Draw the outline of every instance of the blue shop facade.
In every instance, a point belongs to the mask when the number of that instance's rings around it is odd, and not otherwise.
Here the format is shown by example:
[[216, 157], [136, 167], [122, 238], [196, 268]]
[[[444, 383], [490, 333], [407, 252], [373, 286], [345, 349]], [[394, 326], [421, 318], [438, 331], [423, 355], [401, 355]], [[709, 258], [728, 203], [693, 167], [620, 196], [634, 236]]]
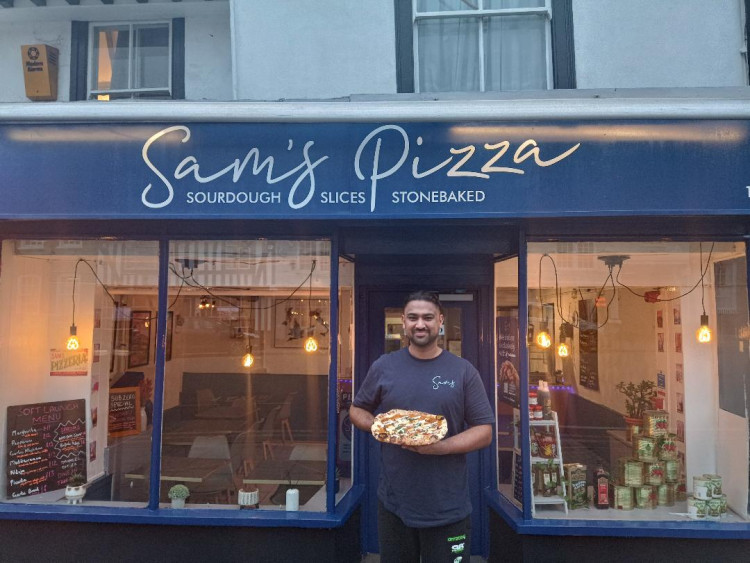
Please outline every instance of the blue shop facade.
[[[157, 118], [130, 105], [95, 113], [6, 116], [0, 124], [3, 194], [0, 209], [0, 458], [5, 469], [0, 487], [0, 537], [10, 556], [137, 556], [163, 554], [166, 531], [173, 559], [224, 553], [227, 559], [353, 561], [377, 549], [376, 490], [379, 450], [374, 440], [351, 427], [347, 410], [374, 359], [408, 345], [399, 316], [405, 295], [418, 288], [437, 291], [446, 310], [440, 345], [477, 366], [497, 415], [494, 444], [468, 456], [473, 509], [471, 553], [495, 560], [594, 560], [624, 547], [641, 558], [657, 553], [734, 557], [747, 546], [750, 472], [746, 389], [750, 363], [747, 242], [750, 228], [750, 115], [641, 113], [614, 114], [591, 110], [565, 118], [549, 112], [515, 117], [498, 102], [495, 114], [356, 112], [356, 107], [324, 114], [254, 111], [263, 104], [205, 104]], [[171, 503], [187, 493], [184, 508]]]

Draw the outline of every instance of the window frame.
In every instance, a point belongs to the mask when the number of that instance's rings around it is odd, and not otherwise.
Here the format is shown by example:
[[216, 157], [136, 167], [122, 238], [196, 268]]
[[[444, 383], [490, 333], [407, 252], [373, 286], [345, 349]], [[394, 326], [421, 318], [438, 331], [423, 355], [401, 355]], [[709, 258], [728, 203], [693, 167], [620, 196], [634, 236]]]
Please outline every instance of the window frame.
[[[71, 21], [71, 53], [69, 101], [97, 100], [91, 94], [98, 91], [90, 88], [93, 71], [93, 27], [99, 27], [121, 25], [146, 25], [156, 23], [168, 23], [170, 31], [168, 91], [166, 98], [176, 100], [185, 98], [185, 18], [169, 18], [160, 20], [96, 22], [76, 21]], [[135, 92], [154, 91], [164, 91], [163, 87], [158, 89], [143, 89], [131, 90]], [[123, 99], [150, 99], [131, 96]], [[120, 92], [111, 90], [106, 92]]]
[[461, 17], [472, 17], [477, 19], [480, 31], [478, 35], [480, 63], [480, 89], [476, 92], [486, 92], [484, 81], [484, 60], [483, 18], [492, 17], [514, 16], [528, 14], [546, 14], [547, 21], [546, 40], [547, 68], [547, 89], [576, 89], [575, 67], [573, 39], [572, 0], [545, 0], [545, 7], [534, 8], [462, 10], [417, 13], [417, 0], [413, 0], [409, 3], [398, 0], [394, 0], [395, 31], [396, 41], [396, 63], [397, 93], [422, 93], [419, 87], [418, 39], [417, 25], [419, 21]]

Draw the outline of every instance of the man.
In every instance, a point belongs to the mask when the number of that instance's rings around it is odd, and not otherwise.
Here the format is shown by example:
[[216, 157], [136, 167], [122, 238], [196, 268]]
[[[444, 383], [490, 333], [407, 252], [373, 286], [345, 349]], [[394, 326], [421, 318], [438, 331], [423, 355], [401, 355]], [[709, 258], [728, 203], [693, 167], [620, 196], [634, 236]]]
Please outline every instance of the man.
[[494, 416], [477, 370], [468, 362], [441, 349], [436, 343], [444, 318], [441, 304], [435, 294], [418, 290], [407, 298], [402, 317], [405, 336], [409, 339], [409, 347], [382, 356], [373, 363], [349, 411], [352, 422], [361, 430], [370, 432], [375, 413], [396, 409], [417, 410], [445, 416], [449, 431], [444, 439], [430, 445], [411, 447], [382, 443], [378, 493], [378, 522], [381, 563], [419, 562], [421, 554], [423, 562], [468, 562], [470, 557], [470, 516], [472, 509], [469, 494], [466, 454], [490, 445]]

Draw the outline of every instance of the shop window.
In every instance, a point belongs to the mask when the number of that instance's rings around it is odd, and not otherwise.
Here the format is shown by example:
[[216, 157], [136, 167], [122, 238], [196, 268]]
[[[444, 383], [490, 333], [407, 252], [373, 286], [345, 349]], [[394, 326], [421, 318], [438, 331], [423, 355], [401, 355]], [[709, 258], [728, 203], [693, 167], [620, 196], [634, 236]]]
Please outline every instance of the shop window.
[[516, 90], [531, 90], [575, 87], [572, 41], [571, 2], [554, 0], [479, 0], [472, 2], [461, 0], [417, 0], [412, 6], [405, 2], [395, 2], [396, 17], [398, 92], [474, 92]]
[[71, 48], [71, 100], [93, 99], [98, 100], [133, 99], [184, 99], [184, 19], [178, 18], [169, 21], [107, 24], [90, 24], [86, 22], [73, 22]]
[[151, 452], [151, 429], [149, 425], [152, 416], [157, 299], [158, 251], [157, 243], [118, 241], [4, 241], [2, 245], [2, 282], [0, 286], [0, 355], [3, 359], [0, 374], [0, 452], [4, 469], [0, 487], [0, 498], [9, 503], [65, 503], [66, 488], [79, 480], [87, 486], [79, 490], [88, 505], [116, 502], [145, 502], [146, 496], [137, 497], [129, 488], [123, 488], [119, 477], [148, 463]]
[[[244, 501], [268, 509], [286, 504], [286, 490], [298, 489], [300, 510], [325, 511], [328, 406], [327, 395], [331, 340], [330, 279], [330, 245], [329, 241], [247, 240], [171, 242], [161, 469], [161, 502], [169, 502], [169, 490], [176, 482], [188, 486], [187, 508], [237, 505], [242, 490]], [[147, 466], [123, 477], [130, 489], [147, 479]]]
[[[517, 417], [530, 417], [529, 452], [520, 453], [526, 440], [516, 432], [514, 456], [529, 455], [533, 475], [514, 475], [516, 487], [500, 482], [500, 490], [521, 507], [523, 496], [533, 492], [531, 503], [534, 518], [666, 520], [713, 519], [744, 522], [748, 515], [748, 460], [736, 455], [736, 445], [748, 443], [747, 406], [743, 374], [748, 373], [746, 248], [743, 243], [707, 242], [600, 243], [531, 243], [528, 247], [528, 327], [529, 367], [541, 330], [547, 330], [549, 350], [565, 344], [566, 354], [555, 353], [552, 374], [529, 373], [529, 412], [519, 412], [520, 398], [504, 397]], [[700, 333], [701, 324], [709, 324], [710, 337]], [[556, 316], [541, 314], [550, 303]], [[581, 510], [597, 505], [606, 510]], [[577, 267], [593, 261], [595, 267]]]

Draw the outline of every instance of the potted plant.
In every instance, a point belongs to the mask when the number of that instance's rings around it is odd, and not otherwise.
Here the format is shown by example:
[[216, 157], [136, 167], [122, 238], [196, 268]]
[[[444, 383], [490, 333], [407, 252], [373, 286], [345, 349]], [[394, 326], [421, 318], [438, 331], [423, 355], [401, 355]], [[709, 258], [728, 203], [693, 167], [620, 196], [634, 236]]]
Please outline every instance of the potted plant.
[[645, 411], [653, 408], [653, 403], [656, 396], [656, 383], [649, 380], [643, 380], [638, 383], [628, 382], [627, 384], [621, 381], [616, 385], [616, 389], [625, 395], [626, 416], [624, 417], [628, 431], [628, 439], [632, 439], [633, 427], [639, 427], [642, 423], [643, 415]]
[[171, 500], [172, 508], [185, 508], [185, 499], [189, 497], [190, 493], [189, 489], [185, 485], [181, 484], [176, 484], [170, 488], [168, 492], [168, 496]]
[[85, 494], [86, 477], [83, 474], [77, 473], [70, 477], [67, 483], [65, 491], [65, 496], [69, 504], [80, 504]]

